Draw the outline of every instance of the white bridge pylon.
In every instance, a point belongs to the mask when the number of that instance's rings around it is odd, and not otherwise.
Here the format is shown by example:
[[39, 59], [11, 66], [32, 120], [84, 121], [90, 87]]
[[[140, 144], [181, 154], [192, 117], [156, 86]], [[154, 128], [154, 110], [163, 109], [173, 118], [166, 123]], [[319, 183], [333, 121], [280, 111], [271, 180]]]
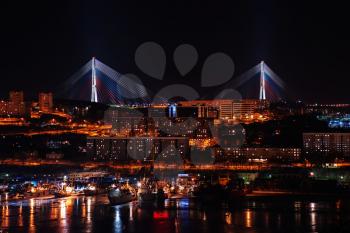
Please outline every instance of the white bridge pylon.
[[92, 86], [91, 84], [92, 91], [91, 89], [91, 102], [98, 102], [97, 92], [96, 85], [96, 76], [95, 61], [95, 57], [93, 57], [92, 60], [92, 68], [91, 66], [92, 73], [91, 80], [92, 78], [91, 82]]
[[[102, 102], [101, 96], [107, 96], [109, 102], [113, 104], [123, 104], [125, 99], [142, 99], [144, 100], [148, 98], [148, 93], [145, 88], [140, 81], [127, 75], [123, 75], [110, 67], [106, 65], [94, 57], [89, 61], [81, 68], [67, 80], [64, 83], [59, 91], [60, 94], [63, 95], [69, 91], [74, 88], [78, 81], [89, 76], [87, 76], [91, 71], [91, 94], [89, 98], [90, 102]], [[103, 81], [104, 89], [100, 89], [102, 88], [100, 84]], [[101, 79], [101, 74], [108, 79]], [[98, 82], [99, 79], [101, 82]]]
[[261, 62], [233, 80], [233, 84], [231, 83], [234, 89], [239, 87], [248, 81], [255, 76], [260, 73], [260, 82], [259, 99], [261, 100], [265, 100], [267, 99], [266, 92], [266, 84], [267, 76], [275, 83], [279, 86], [279, 87], [284, 88], [285, 86], [284, 82], [270, 69], [264, 61], [261, 61]]

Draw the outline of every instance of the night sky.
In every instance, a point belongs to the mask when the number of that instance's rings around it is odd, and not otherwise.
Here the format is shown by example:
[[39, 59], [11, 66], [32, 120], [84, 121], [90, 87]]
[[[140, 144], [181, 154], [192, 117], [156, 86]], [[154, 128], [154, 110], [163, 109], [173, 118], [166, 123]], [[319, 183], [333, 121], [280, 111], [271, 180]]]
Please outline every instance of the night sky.
[[[309, 102], [350, 102], [350, 73], [349, 14], [346, 6], [334, 1], [315, 1], [306, 5], [305, 1], [276, 2], [268, 1], [234, 1], [230, 4], [217, 1], [213, 3], [183, 3], [179, 2], [170, 4], [166, 1], [155, 3], [131, 4], [126, 1], [66, 1], [59, 1], [11, 1], [2, 1], [0, 9], [0, 62], [1, 74], [0, 97], [7, 98], [8, 91], [13, 89], [24, 90], [27, 98], [35, 97], [38, 91], [54, 91], [56, 87], [75, 72], [93, 56], [122, 73], [135, 73], [152, 89], [156, 90], [161, 87], [182, 80], [200, 91], [200, 70], [205, 58], [213, 52], [224, 52], [231, 56], [235, 63], [235, 75], [239, 75], [263, 60], [286, 82], [288, 91], [296, 98]], [[165, 78], [162, 82], [152, 80], [136, 68], [134, 57], [134, 52], [139, 45], [147, 41], [157, 42], [165, 48], [168, 57]], [[188, 43], [197, 48], [199, 55], [199, 62], [193, 71], [189, 73], [185, 80], [177, 72], [171, 60], [174, 49], [182, 43]]]

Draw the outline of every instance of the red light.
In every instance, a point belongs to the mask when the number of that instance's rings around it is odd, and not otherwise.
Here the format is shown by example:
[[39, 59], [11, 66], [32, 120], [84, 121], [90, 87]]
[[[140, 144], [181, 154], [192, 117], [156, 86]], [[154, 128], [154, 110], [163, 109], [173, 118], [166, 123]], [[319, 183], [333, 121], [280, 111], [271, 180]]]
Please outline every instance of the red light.
[[157, 212], [153, 212], [153, 218], [156, 219], [165, 219], [169, 218], [168, 212], [163, 212], [155, 211]]

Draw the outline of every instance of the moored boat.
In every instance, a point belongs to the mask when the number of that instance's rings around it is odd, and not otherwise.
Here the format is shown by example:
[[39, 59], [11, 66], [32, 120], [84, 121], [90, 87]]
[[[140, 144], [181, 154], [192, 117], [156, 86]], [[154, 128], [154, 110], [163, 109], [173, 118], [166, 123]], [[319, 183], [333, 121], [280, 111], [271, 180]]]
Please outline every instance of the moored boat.
[[108, 193], [108, 198], [110, 202], [111, 205], [118, 205], [130, 202], [136, 200], [137, 196], [135, 191], [131, 186], [127, 185], [122, 185], [111, 189]]
[[156, 199], [156, 193], [154, 193], [152, 189], [152, 185], [144, 180], [140, 182], [139, 181], [138, 186], [137, 195], [138, 199], [141, 203], [148, 202], [154, 202]]
[[88, 185], [83, 191], [84, 195], [89, 196], [91, 196], [96, 195], [100, 193], [100, 190], [94, 185]]

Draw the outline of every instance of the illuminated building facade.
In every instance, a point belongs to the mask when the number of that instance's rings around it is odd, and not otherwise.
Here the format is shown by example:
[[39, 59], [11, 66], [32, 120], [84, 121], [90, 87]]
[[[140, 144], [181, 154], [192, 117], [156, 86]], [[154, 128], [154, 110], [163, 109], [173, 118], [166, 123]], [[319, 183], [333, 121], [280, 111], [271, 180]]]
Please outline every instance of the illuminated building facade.
[[22, 91], [11, 91], [9, 94], [9, 101], [0, 101], [0, 115], [5, 116], [3, 115], [12, 116], [21, 116], [25, 115], [25, 108], [24, 95]]
[[11, 91], [9, 94], [8, 110], [8, 114], [11, 115], [24, 115], [25, 111], [24, 96], [23, 92], [21, 91]]
[[6, 101], [1, 100], [0, 103], [0, 116], [4, 116], [7, 115], [8, 109], [8, 102]]
[[324, 155], [328, 155], [333, 154], [346, 157], [350, 157], [350, 133], [303, 133], [303, 143], [304, 149], [306, 154], [318, 153]]
[[169, 159], [172, 160], [175, 158], [184, 160], [189, 153], [189, 139], [184, 137], [88, 137], [87, 142], [87, 152], [90, 158], [94, 161], [104, 161], [127, 162], [133, 160], [147, 161], [152, 160], [165, 160]]
[[[140, 137], [149, 136], [156, 137], [160, 136], [169, 137], [173, 136], [182, 137], [196, 137], [197, 134], [203, 137], [205, 131], [209, 131], [209, 123], [214, 119], [208, 118], [198, 118], [198, 109], [194, 107], [186, 107], [178, 106], [174, 109], [173, 105], [170, 107], [129, 108], [125, 107], [110, 108], [105, 112], [105, 122], [112, 125], [111, 134], [118, 137], [136, 136]], [[205, 126], [207, 130], [203, 129]]]
[[243, 120], [249, 118], [256, 118], [256, 113], [260, 112], [261, 109], [265, 109], [268, 105], [268, 102], [265, 100], [245, 99], [241, 100], [234, 100], [233, 103], [233, 116], [235, 119], [239, 119]]
[[9, 101], [14, 103], [19, 104], [24, 102], [24, 96], [23, 91], [11, 91], [9, 94], [10, 99], [9, 100]]
[[226, 161], [233, 161], [256, 162], [294, 162], [300, 159], [301, 152], [301, 148], [259, 148], [249, 147], [251, 148], [243, 147], [226, 147], [223, 149], [217, 148], [216, 152], [216, 156]]
[[[207, 107], [215, 108], [218, 112], [217, 116], [218, 118], [222, 118], [231, 119], [233, 115], [233, 111], [232, 100], [193, 100], [189, 101], [181, 101], [178, 103], [180, 106], [189, 107], [197, 107], [198, 109], [202, 109], [202, 111], [198, 111], [202, 113], [202, 116], [205, 112], [209, 112], [206, 114], [210, 115], [209, 110], [211, 109]], [[206, 107], [207, 109], [203, 108]]]
[[309, 114], [312, 113], [320, 114], [325, 115], [336, 114], [343, 113], [341, 114], [348, 113], [350, 110], [350, 104], [310, 104], [305, 106], [305, 113]]
[[53, 108], [53, 97], [52, 93], [39, 93], [39, 110], [42, 112], [48, 112], [46, 113], [52, 112]]
[[243, 122], [250, 122], [261, 121], [266, 120], [266, 114], [262, 114], [262, 110], [265, 110], [268, 106], [268, 101], [264, 100], [248, 99], [233, 100], [229, 99], [219, 99], [217, 100], [201, 100], [183, 101], [179, 102], [180, 106], [196, 107], [199, 109], [199, 113], [202, 113], [202, 108], [204, 107], [208, 108], [205, 113], [209, 116], [214, 116], [212, 109], [216, 109], [218, 111], [217, 116], [220, 120], [226, 121]]

